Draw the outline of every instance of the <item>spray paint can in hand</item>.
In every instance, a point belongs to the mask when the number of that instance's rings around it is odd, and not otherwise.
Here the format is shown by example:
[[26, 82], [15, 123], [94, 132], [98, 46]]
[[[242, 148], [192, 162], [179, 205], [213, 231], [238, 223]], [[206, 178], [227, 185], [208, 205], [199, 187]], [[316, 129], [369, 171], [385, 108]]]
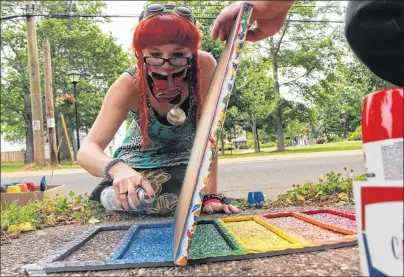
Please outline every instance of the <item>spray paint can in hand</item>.
[[[115, 192], [112, 186], [110, 186], [106, 188], [101, 192], [101, 196], [100, 198], [102, 206], [107, 210], [118, 211], [123, 211], [123, 208], [117, 203], [116, 196]], [[127, 196], [129, 205], [129, 211], [141, 211], [146, 209], [153, 203], [153, 199], [152, 198], [147, 196], [146, 193], [142, 187], [137, 187], [136, 191], [140, 204], [139, 206], [135, 206], [128, 194]]]

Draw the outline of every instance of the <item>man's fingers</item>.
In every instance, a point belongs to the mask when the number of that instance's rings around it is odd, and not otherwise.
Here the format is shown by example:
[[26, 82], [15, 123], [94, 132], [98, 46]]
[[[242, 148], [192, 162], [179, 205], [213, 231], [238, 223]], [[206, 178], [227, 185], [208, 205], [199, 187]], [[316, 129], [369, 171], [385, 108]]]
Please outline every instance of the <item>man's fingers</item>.
[[226, 25], [226, 40], [227, 40], [233, 27], [235, 21], [233, 20], [227, 22], [229, 23]]
[[227, 26], [227, 21], [222, 27], [220, 30], [220, 32], [219, 37], [220, 41], [225, 41], [227, 38], [226, 30]]
[[236, 17], [238, 13], [240, 8], [241, 2], [236, 2], [221, 11], [221, 12], [215, 21], [215, 22], [214, 26], [212, 30], [212, 39], [215, 40], [217, 39], [219, 35], [221, 30], [226, 22], [230, 20], [234, 20]]

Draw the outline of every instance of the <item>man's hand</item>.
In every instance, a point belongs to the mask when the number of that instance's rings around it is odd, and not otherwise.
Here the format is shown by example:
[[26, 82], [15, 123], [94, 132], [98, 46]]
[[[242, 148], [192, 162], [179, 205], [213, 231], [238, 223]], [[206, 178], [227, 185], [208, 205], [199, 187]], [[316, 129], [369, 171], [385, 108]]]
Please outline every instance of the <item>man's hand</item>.
[[[254, 42], [270, 37], [277, 33], [282, 27], [285, 22], [288, 12], [294, 1], [244, 1], [254, 5], [249, 26], [251, 26], [255, 21], [257, 24], [257, 28], [248, 30], [246, 40]], [[228, 39], [229, 34], [243, 2], [236, 2], [222, 10], [215, 22], [212, 32], [212, 39], [215, 40], [219, 38], [222, 42]]]

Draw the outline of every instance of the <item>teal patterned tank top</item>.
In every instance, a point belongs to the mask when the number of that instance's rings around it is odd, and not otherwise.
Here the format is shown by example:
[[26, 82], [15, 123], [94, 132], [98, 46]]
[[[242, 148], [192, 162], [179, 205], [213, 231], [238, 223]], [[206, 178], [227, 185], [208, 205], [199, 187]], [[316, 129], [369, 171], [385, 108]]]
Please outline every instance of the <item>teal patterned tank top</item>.
[[[142, 152], [141, 145], [142, 137], [140, 129], [140, 117], [138, 112], [132, 110], [130, 113], [133, 119], [124, 139], [123, 144], [114, 152], [114, 158], [120, 158], [133, 168], [141, 169], [156, 168], [180, 165], [188, 163], [194, 140], [196, 131], [196, 93], [189, 85], [189, 107], [186, 121], [183, 125], [179, 126], [168, 125], [164, 124], [157, 119], [154, 109], [152, 109], [149, 100], [147, 102], [149, 109], [148, 133], [153, 145]], [[131, 67], [125, 71], [134, 76], [136, 72], [135, 67]]]

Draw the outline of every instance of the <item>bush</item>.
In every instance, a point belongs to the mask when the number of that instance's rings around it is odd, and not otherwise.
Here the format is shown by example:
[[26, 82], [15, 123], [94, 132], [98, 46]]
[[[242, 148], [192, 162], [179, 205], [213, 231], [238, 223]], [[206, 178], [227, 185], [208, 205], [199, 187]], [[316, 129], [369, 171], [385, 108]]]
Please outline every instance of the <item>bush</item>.
[[326, 142], [326, 138], [320, 137], [316, 139], [316, 144], [324, 144]]
[[[224, 148], [225, 151], [228, 151], [236, 149], [231, 145], [225, 145]], [[220, 145], [218, 148], [218, 151], [221, 151], [222, 150]]]
[[240, 144], [239, 149], [247, 149], [251, 148], [247, 145], [249, 144], [245, 145], [241, 145]]
[[[1, 231], [7, 233], [12, 233], [20, 231], [25, 231], [39, 229], [58, 225], [62, 225], [86, 223], [89, 219], [103, 211], [103, 209], [99, 202], [90, 201], [87, 196], [74, 196], [72, 190], [69, 194], [71, 198], [66, 198], [58, 197], [55, 199], [46, 198], [42, 200], [32, 201], [26, 205], [22, 206], [17, 203], [17, 201], [12, 202], [7, 208], [1, 207]], [[26, 227], [31, 225], [31, 228]]]
[[329, 142], [339, 142], [343, 141], [343, 139], [336, 135], [332, 135], [328, 137], [330, 138], [326, 140]]
[[244, 148], [246, 149], [255, 147], [254, 146], [254, 140], [247, 140], [247, 142], [248, 148]]
[[359, 131], [353, 131], [355, 132], [350, 132], [348, 136], [348, 140], [351, 141], [358, 141], [362, 140], [362, 133]]
[[269, 148], [276, 147], [276, 143], [274, 142], [267, 142], [269, 143], [264, 143], [260, 144], [260, 148]]
[[296, 205], [300, 205], [304, 203], [308, 204], [312, 202], [316, 204], [322, 203], [327, 204], [333, 203], [352, 204], [353, 202], [353, 181], [366, 180], [365, 175], [356, 176], [349, 176], [348, 170], [344, 168], [348, 177], [344, 178], [341, 173], [335, 173], [331, 171], [324, 176], [319, 178], [319, 183], [315, 184], [311, 182], [306, 183], [302, 185], [292, 185], [294, 189], [291, 190], [284, 194], [280, 195], [277, 199], [273, 201], [273, 204], [280, 206]]

